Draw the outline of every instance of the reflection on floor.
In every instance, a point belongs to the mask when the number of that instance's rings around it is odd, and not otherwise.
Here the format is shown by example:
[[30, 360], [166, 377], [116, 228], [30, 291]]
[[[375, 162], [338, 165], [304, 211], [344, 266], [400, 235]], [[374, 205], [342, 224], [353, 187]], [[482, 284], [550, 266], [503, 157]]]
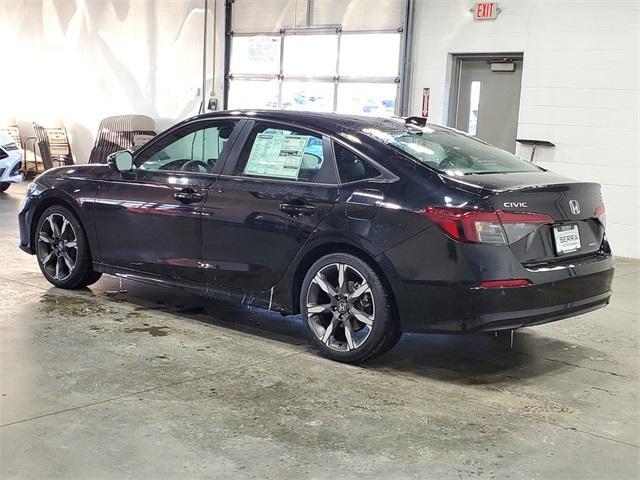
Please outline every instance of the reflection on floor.
[[34, 259], [17, 250], [16, 214], [25, 186], [13, 186], [0, 197], [0, 340], [0, 475], [4, 478], [182, 478], [230, 476], [234, 478], [390, 478], [507, 478], [637, 478], [639, 451], [639, 364], [638, 335], [640, 262], [619, 259], [612, 304], [606, 310], [516, 333], [513, 349], [507, 340], [484, 336], [405, 336], [395, 350], [364, 367], [342, 365], [319, 358], [306, 345], [301, 319], [203, 299], [126, 281], [127, 294], [106, 295], [118, 287], [118, 280], [107, 277], [86, 291], [70, 292], [54, 289], [41, 277]]

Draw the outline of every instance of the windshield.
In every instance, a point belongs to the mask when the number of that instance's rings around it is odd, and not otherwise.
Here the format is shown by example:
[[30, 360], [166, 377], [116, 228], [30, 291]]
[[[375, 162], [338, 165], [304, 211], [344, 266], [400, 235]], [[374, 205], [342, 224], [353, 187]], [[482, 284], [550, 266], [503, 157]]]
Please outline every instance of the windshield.
[[363, 132], [386, 144], [398, 148], [419, 162], [448, 175], [459, 175], [543, 171], [539, 167], [521, 159], [510, 153], [485, 143], [477, 139], [447, 128], [430, 125], [421, 128], [410, 125], [405, 125], [398, 123], [397, 127], [387, 125], [384, 129], [376, 128], [364, 128]]

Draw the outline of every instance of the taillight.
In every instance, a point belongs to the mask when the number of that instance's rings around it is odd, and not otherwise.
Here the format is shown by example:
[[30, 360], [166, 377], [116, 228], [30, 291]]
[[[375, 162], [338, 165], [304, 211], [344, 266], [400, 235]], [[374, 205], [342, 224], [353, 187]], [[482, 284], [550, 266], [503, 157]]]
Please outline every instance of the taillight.
[[532, 233], [539, 225], [555, 223], [553, 218], [546, 214], [526, 213], [518, 213], [499, 211], [490, 212], [477, 209], [473, 209], [453, 207], [428, 207], [420, 212], [441, 228], [447, 235], [456, 240], [464, 242], [496, 244], [500, 245], [511, 244]]
[[447, 207], [426, 207], [421, 213], [427, 217], [446, 232], [451, 238], [461, 241], [504, 244], [505, 242], [504, 232], [500, 224], [500, 220], [495, 212], [487, 212], [471, 209]]
[[594, 216], [606, 229], [606, 211], [604, 202], [601, 198], [600, 200], [594, 211], [593, 217]]

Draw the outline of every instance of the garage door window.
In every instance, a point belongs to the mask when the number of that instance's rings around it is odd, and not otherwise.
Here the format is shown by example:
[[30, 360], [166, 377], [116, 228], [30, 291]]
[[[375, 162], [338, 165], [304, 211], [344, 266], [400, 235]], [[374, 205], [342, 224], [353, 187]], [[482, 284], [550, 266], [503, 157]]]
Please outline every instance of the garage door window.
[[400, 74], [399, 72], [402, 33], [367, 34], [330, 31], [322, 34], [290, 34], [283, 32], [281, 37], [236, 35], [232, 36], [228, 108], [265, 108], [333, 112], [385, 116], [395, 115]]

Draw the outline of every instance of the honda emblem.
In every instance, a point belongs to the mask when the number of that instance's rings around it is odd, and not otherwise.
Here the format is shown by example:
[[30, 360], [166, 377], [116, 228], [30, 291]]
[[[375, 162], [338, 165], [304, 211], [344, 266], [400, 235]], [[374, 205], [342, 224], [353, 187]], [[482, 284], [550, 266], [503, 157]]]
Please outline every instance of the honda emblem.
[[576, 215], [580, 214], [580, 206], [578, 201], [576, 200], [570, 200], [569, 203], [570, 209], [572, 214]]

